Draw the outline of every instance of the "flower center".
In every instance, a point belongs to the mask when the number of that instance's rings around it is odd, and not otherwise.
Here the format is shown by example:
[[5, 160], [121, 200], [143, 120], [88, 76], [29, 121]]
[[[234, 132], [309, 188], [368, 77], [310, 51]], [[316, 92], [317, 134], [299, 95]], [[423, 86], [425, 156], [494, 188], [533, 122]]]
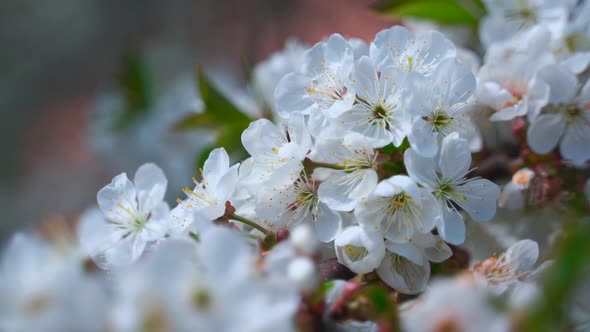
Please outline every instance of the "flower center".
[[390, 130], [391, 126], [389, 122], [389, 121], [391, 117], [391, 110], [386, 109], [382, 104], [378, 104], [373, 107], [372, 114], [372, 118], [370, 122], [372, 124], [378, 124], [385, 128], [386, 130]]
[[212, 304], [212, 300], [211, 296], [206, 290], [202, 289], [197, 289], [193, 294], [192, 299], [192, 303], [198, 311], [206, 311], [210, 308]]
[[365, 258], [368, 254], [368, 250], [365, 248], [352, 245], [346, 245], [342, 247], [344, 248], [343, 249], [346, 254], [352, 262], [356, 262], [361, 260]]
[[449, 126], [454, 118], [452, 116], [451, 118], [445, 110], [436, 109], [435, 111], [428, 116], [422, 117], [423, 120], [431, 123], [433, 133], [434, 132], [444, 132], [445, 127]]

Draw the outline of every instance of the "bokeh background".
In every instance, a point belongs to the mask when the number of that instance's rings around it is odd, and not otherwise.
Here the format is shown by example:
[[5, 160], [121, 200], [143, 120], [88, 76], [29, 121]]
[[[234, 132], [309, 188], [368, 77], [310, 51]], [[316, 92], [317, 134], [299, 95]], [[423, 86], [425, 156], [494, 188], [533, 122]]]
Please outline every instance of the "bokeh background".
[[[370, 41], [378, 31], [394, 24], [394, 20], [379, 14], [369, 8], [375, 1], [363, 0], [321, 1], [313, 0], [203, 0], [199, 1], [179, 0], [162, 1], [150, 0], [58, 0], [48, 1], [20, 0], [0, 2], [0, 105], [2, 112], [0, 123], [0, 241], [4, 239], [17, 229], [29, 228], [45, 220], [55, 218], [73, 219], [86, 208], [95, 203], [96, 192], [118, 173], [126, 171], [131, 175], [142, 162], [159, 161], [157, 151], [142, 147], [142, 136], [122, 137], [118, 140], [101, 142], [102, 146], [125, 144], [125, 151], [142, 150], [133, 159], [123, 155], [97, 153], [90, 133], [98, 98], [117, 86], [125, 53], [138, 50], [153, 74], [156, 91], [162, 91], [180, 77], [190, 77], [195, 65], [220, 69], [237, 82], [244, 79], [240, 69], [242, 58], [257, 62], [283, 47], [287, 38], [294, 37], [310, 45], [337, 31], [347, 37], [357, 37]], [[172, 197], [180, 192], [181, 187], [171, 187], [179, 183], [171, 183], [169, 187]], [[206, 137], [194, 136], [195, 146], [203, 146]], [[191, 176], [175, 181], [189, 185]]]

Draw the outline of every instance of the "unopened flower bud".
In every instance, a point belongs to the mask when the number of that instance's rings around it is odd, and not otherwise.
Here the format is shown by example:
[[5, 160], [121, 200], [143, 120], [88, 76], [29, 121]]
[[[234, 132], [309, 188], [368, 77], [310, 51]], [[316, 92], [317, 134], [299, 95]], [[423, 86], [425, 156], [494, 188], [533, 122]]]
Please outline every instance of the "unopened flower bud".
[[381, 262], [385, 254], [385, 247], [382, 236], [377, 233], [369, 233], [359, 226], [353, 226], [347, 228], [342, 232], [338, 234], [335, 240], [335, 247], [338, 260], [354, 272], [360, 274], [368, 273], [374, 270]]
[[281, 242], [289, 238], [290, 234], [289, 230], [286, 228], [281, 228], [276, 232], [276, 236], [277, 242]]
[[304, 257], [300, 257], [292, 261], [289, 265], [287, 269], [287, 275], [289, 279], [295, 286], [299, 291], [304, 292], [311, 292], [317, 287], [318, 279], [316, 268], [313, 262], [308, 258]]
[[290, 238], [293, 244], [297, 250], [306, 255], [312, 255], [316, 253], [319, 248], [319, 241], [314, 231], [311, 226], [306, 224], [302, 224], [293, 229], [291, 233]]

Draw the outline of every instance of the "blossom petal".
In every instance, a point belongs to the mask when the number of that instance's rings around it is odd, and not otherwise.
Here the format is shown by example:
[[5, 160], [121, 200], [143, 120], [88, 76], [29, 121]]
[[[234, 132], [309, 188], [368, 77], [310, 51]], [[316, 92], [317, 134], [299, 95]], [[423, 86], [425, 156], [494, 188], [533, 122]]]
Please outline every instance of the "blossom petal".
[[560, 114], [542, 114], [534, 121], [533, 121], [527, 131], [527, 142], [532, 149], [537, 153], [544, 154], [550, 152], [557, 144], [565, 128], [566, 124], [565, 119]]
[[463, 139], [456, 132], [449, 135], [443, 139], [440, 152], [439, 166], [445, 179], [455, 180], [464, 177], [468, 171], [471, 164], [471, 153], [469, 149], [467, 141]]
[[525, 272], [530, 271], [536, 262], [539, 255], [539, 251], [538, 244], [534, 241], [526, 239], [517, 242], [510, 246], [503, 255], [514, 273], [519, 274]]
[[407, 149], [404, 153], [404, 163], [408, 173], [411, 178], [418, 183], [432, 190], [436, 185], [436, 177], [437, 179], [436, 171], [437, 169], [436, 164], [433, 158], [427, 158], [421, 156], [412, 149]]
[[590, 159], [590, 150], [589, 146], [590, 142], [590, 127], [589, 123], [580, 122], [576, 123], [572, 123], [566, 128], [565, 133], [560, 143], [560, 152], [564, 158], [572, 161], [576, 165], [582, 165]]
[[452, 256], [452, 251], [450, 247], [438, 236], [434, 236], [436, 240], [434, 246], [430, 247], [424, 249], [424, 253], [427, 258], [431, 261], [437, 263], [443, 262], [448, 259]]
[[80, 217], [80, 223], [77, 228], [80, 245], [83, 252], [89, 256], [93, 256], [97, 253], [107, 249], [122, 238], [125, 234], [125, 230], [120, 229], [114, 224], [108, 223], [100, 209], [92, 208], [85, 211]]
[[99, 206], [107, 218], [112, 221], [120, 223], [124, 223], [130, 220], [134, 220], [138, 214], [138, 209], [136, 197], [136, 190], [134, 185], [127, 177], [125, 173], [122, 173], [114, 178], [111, 183], [100, 190], [97, 195], [97, 198]]
[[415, 294], [419, 293], [425, 289], [430, 275], [430, 265], [427, 261], [422, 265], [418, 265], [405, 258], [400, 258], [398, 255], [388, 252], [377, 269], [377, 272], [381, 279], [387, 284], [398, 291], [407, 294]]
[[139, 204], [139, 210], [146, 214], [146, 215], [162, 201], [163, 201], [167, 187], [167, 180], [162, 170], [157, 165], [150, 163], [148, 163], [141, 166], [137, 171], [133, 180], [137, 193], [137, 197]]
[[440, 236], [447, 242], [456, 245], [462, 244], [465, 240], [465, 225], [461, 215], [457, 212], [447, 207], [442, 207], [442, 216], [441, 223], [437, 227]]
[[317, 203], [319, 204], [318, 208], [317, 215], [314, 221], [315, 228], [318, 238], [322, 242], [328, 242], [333, 241], [335, 237], [338, 230], [341, 222], [341, 218], [339, 214], [331, 210], [327, 205], [321, 203]]
[[217, 187], [218, 184], [223, 175], [226, 173], [229, 168], [229, 157], [227, 153], [224, 148], [217, 148], [212, 150], [209, 155], [203, 166], [203, 173], [204, 181], [206, 181], [206, 186]]
[[438, 143], [434, 134], [430, 123], [426, 121], [419, 117], [416, 117], [413, 122], [410, 130], [408, 134], [408, 139], [413, 150], [420, 155], [424, 157], [431, 158], [435, 156], [438, 150]]
[[397, 254], [404, 257], [408, 259], [415, 264], [420, 265], [424, 263], [424, 253], [415, 245], [411, 242], [401, 243], [395, 243], [387, 241], [385, 243], [386, 249], [393, 253]]
[[576, 97], [578, 81], [575, 74], [571, 72], [566, 68], [560, 65], [552, 64], [543, 68], [538, 72], [537, 77], [539, 78], [549, 85], [550, 92], [549, 101], [552, 104], [570, 103]]
[[497, 201], [500, 195], [500, 189], [496, 184], [486, 179], [474, 179], [456, 188], [457, 194], [461, 195], [466, 199], [458, 199], [454, 201], [468, 212], [471, 217], [476, 221], [486, 221], [492, 219], [496, 212]]
[[284, 76], [279, 82], [275, 90], [275, 108], [280, 116], [284, 118], [289, 118], [293, 114], [298, 113], [305, 114], [309, 114], [313, 111], [317, 111], [318, 107], [312, 98], [306, 91], [310, 86], [311, 84], [307, 78], [303, 74], [295, 73], [291, 73]]

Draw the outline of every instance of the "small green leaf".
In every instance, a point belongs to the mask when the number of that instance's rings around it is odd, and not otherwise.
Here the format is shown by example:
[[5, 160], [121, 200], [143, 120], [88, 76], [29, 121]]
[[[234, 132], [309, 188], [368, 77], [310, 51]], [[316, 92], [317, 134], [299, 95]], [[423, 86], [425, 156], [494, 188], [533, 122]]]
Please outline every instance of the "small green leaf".
[[205, 113], [207, 113], [217, 120], [224, 123], [247, 124], [252, 120], [243, 113], [234, 105], [211, 83], [202, 70], [198, 67], [197, 72], [197, 81], [198, 83], [201, 97], [205, 106]]
[[134, 52], [127, 55], [124, 59], [122, 68], [119, 77], [119, 85], [123, 95], [124, 101], [124, 108], [121, 112], [114, 126], [114, 130], [119, 131], [123, 130], [129, 127], [146, 114], [154, 104], [154, 90], [152, 77], [147, 65], [141, 56], [138, 52]]
[[406, 137], [398, 147], [394, 146], [393, 143], [391, 143], [379, 149], [379, 152], [382, 153], [389, 155], [392, 155], [397, 152], [402, 152], [409, 148], [410, 146], [409, 142]]
[[177, 122], [174, 126], [174, 130], [185, 131], [199, 129], [214, 129], [218, 128], [222, 125], [217, 118], [206, 112], [201, 113], [195, 113], [189, 114]]
[[382, 314], [386, 313], [390, 310], [391, 306], [387, 291], [380, 287], [374, 287], [370, 289], [370, 298], [373, 304], [377, 314]]
[[[406, 1], [397, 1], [378, 6], [377, 10], [385, 14], [398, 18], [408, 17], [431, 20], [441, 24], [475, 24], [479, 21], [477, 16], [484, 14], [481, 8], [475, 3], [468, 1], [442, 0], [420, 0]], [[463, 7], [469, 5], [472, 7]], [[472, 13], [475, 11], [477, 14]]]

